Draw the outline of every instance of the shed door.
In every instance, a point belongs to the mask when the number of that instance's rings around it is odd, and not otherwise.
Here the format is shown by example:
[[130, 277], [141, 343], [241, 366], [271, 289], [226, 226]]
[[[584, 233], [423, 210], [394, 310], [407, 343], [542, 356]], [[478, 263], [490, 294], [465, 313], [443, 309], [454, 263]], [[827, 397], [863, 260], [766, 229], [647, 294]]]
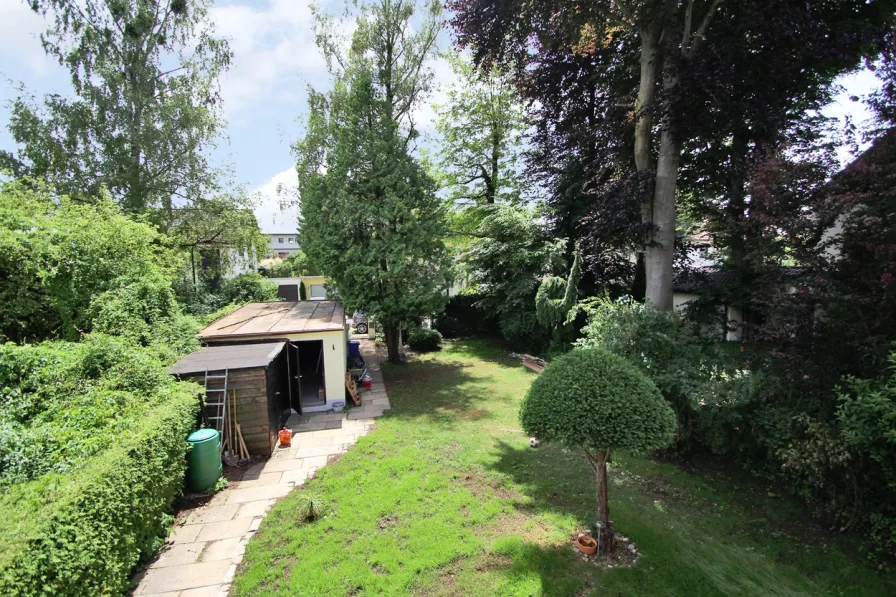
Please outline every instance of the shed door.
[[290, 376], [290, 387], [294, 389], [291, 393], [291, 407], [301, 414], [301, 402], [300, 398], [302, 394], [301, 381], [301, 375], [299, 353], [298, 346], [289, 342], [287, 348], [288, 352], [288, 356]]

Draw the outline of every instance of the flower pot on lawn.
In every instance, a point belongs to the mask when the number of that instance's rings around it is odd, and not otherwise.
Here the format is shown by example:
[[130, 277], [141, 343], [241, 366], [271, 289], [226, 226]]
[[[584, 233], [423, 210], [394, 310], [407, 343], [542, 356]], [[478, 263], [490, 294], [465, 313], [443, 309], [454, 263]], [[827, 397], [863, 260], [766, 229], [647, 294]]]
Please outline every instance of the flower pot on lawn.
[[597, 543], [595, 539], [588, 535], [582, 535], [577, 538], [576, 543], [577, 548], [583, 553], [587, 555], [593, 555], [596, 551], [597, 547]]

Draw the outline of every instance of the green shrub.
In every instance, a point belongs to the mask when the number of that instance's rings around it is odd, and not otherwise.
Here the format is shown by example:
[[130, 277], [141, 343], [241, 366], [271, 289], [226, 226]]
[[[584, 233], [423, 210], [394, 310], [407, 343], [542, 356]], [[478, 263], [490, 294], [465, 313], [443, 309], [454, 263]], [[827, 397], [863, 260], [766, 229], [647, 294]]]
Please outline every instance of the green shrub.
[[170, 279], [176, 271], [177, 257], [174, 251], [166, 247], [167, 239], [152, 226], [127, 218], [112, 201], [101, 198], [90, 204], [75, 202], [67, 198], [30, 190], [22, 184], [13, 182], [0, 186], [0, 296], [4, 308], [0, 312], [0, 336], [16, 341], [36, 341], [59, 336], [73, 340], [90, 328], [90, 306], [95, 297], [106, 291], [120, 287], [123, 280], [135, 280], [148, 276], [159, 276]]
[[220, 294], [222, 298], [223, 304], [274, 301], [280, 300], [277, 295], [278, 285], [255, 272], [250, 272], [239, 275], [227, 280], [222, 284]]
[[77, 470], [85, 462], [111, 445], [123, 430], [139, 423], [150, 409], [162, 403], [176, 383], [154, 354], [123, 339], [99, 334], [90, 334], [80, 343], [54, 342], [20, 346], [9, 343], [0, 346], [0, 489], [39, 478], [43, 475]]
[[281, 260], [279, 259], [264, 268], [264, 272], [265, 276], [271, 278], [280, 278], [299, 277], [314, 274], [306, 256], [302, 251], [299, 251], [288, 255]]
[[0, 536], [0, 594], [27, 597], [51, 595], [86, 597], [120, 595], [126, 592], [133, 567], [156, 551], [167, 530], [167, 515], [181, 490], [185, 467], [186, 437], [195, 424], [198, 408], [197, 387], [190, 384], [176, 384], [166, 388], [154, 400], [158, 405], [136, 421], [120, 428], [108, 448], [78, 467], [77, 474], [49, 474], [35, 481], [12, 487], [0, 500], [0, 513], [4, 520]]
[[477, 293], [465, 290], [450, 298], [443, 312], [436, 317], [433, 323], [433, 328], [439, 331], [445, 338], [454, 338], [479, 334], [490, 334], [498, 331], [497, 324], [493, 315], [477, 306], [483, 297]]
[[411, 349], [420, 352], [432, 351], [440, 348], [442, 340], [442, 336], [440, 332], [434, 329], [420, 328], [415, 328], [410, 331], [408, 338], [408, 344]]
[[553, 360], [532, 384], [521, 406], [520, 421], [526, 433], [547, 441], [558, 441], [573, 449], [582, 449], [597, 476], [597, 504], [598, 520], [603, 524], [602, 547], [612, 548], [612, 533], [609, 529], [606, 462], [611, 451], [618, 450], [634, 453], [641, 453], [667, 446], [672, 441], [676, 427], [675, 415], [654, 384], [625, 359], [599, 348], [576, 349]]
[[676, 412], [678, 427], [676, 442], [686, 441], [690, 434], [695, 411], [699, 406], [698, 394], [705, 391], [706, 384], [719, 379], [737, 375], [744, 367], [744, 358], [732, 356], [717, 348], [711, 340], [700, 334], [697, 328], [672, 313], [660, 311], [648, 305], [640, 304], [627, 296], [615, 301], [603, 297], [580, 302], [576, 310], [586, 312], [587, 322], [575, 346], [586, 347], [597, 346], [625, 358], [653, 381]]

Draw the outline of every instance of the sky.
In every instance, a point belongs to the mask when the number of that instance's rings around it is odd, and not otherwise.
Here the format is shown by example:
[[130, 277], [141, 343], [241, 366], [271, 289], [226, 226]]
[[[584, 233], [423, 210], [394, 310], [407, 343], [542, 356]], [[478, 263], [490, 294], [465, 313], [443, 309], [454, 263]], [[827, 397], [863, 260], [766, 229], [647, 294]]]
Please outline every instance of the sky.
[[[325, 90], [329, 81], [325, 63], [315, 44], [310, 3], [300, 0], [217, 0], [210, 13], [218, 35], [228, 39], [234, 55], [232, 66], [220, 81], [227, 125], [226, 135], [212, 155], [215, 166], [232, 165], [236, 181], [245, 185], [260, 197], [255, 213], [264, 232], [294, 232], [296, 227], [297, 209], [280, 211], [277, 190], [285, 188], [287, 195], [296, 183], [291, 146], [301, 133], [301, 123], [306, 110], [307, 86]], [[8, 122], [8, 102], [18, 95], [18, 84], [24, 84], [29, 93], [39, 97], [47, 93], [68, 93], [70, 86], [66, 72], [44, 55], [38, 37], [49, 23], [19, 0], [0, 0], [0, 149], [14, 149], [14, 143], [6, 127]], [[848, 98], [866, 94], [878, 85], [871, 72], [863, 71], [843, 78], [839, 81], [844, 90], [824, 113], [842, 118], [849, 114], [858, 123], [868, 117], [867, 109]], [[435, 75], [435, 92], [429, 101], [437, 103], [444, 97], [444, 87], [454, 81], [446, 60], [440, 59], [433, 64]], [[424, 135], [433, 133], [434, 115], [432, 108], [427, 106], [416, 117]], [[344, 4], [341, 0], [329, 0], [330, 4], [323, 3], [328, 13], [341, 14]], [[442, 32], [439, 45], [446, 49], [450, 43], [448, 32]]]

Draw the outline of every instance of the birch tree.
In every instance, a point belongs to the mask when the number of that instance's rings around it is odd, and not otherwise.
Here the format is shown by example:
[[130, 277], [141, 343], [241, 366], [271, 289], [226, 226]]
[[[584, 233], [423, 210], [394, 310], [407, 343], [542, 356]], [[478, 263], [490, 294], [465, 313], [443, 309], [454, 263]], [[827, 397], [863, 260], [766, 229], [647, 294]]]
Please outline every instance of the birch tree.
[[48, 94], [41, 103], [25, 94], [13, 102], [10, 129], [20, 149], [4, 155], [14, 172], [49, 180], [56, 189], [83, 201], [91, 201], [104, 188], [129, 213], [152, 213], [163, 225], [173, 222], [175, 207], [197, 201], [216, 187], [217, 174], [205, 156], [223, 127], [218, 76], [229, 67], [232, 56], [227, 41], [215, 37], [208, 13], [211, 0], [33, 0], [29, 5], [52, 22], [40, 38], [45, 52], [70, 73], [72, 95]]

